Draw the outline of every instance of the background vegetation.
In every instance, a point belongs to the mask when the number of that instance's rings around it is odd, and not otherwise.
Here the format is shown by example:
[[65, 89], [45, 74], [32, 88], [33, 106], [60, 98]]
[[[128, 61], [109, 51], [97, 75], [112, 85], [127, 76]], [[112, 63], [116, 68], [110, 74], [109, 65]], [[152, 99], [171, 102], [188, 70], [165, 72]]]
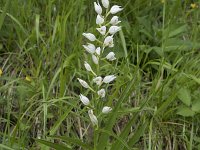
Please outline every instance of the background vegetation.
[[93, 0], [0, 0], [0, 67], [2, 71], [0, 79], [0, 149], [16, 150], [21, 149], [47, 149], [51, 147], [55, 149], [93, 149], [93, 145], [96, 145], [94, 149], [103, 150], [104, 148], [113, 150], [140, 149], [159, 149], [184, 150], [200, 149], [200, 86], [200, 36], [199, 1], [185, 0], [112, 0], [112, 4], [122, 5], [125, 9], [120, 13], [123, 29], [117, 37], [114, 50], [119, 61], [105, 65], [104, 71], [108, 73], [115, 71], [118, 77], [107, 97], [107, 103], [113, 103], [116, 107], [113, 112], [106, 116], [100, 128], [95, 132], [96, 136], [94, 138], [89, 118], [78, 97], [79, 93], [83, 90], [77, 81], [77, 77], [84, 77], [88, 75], [82, 65], [84, 59], [90, 60], [82, 48], [83, 40], [82, 33], [86, 31], [94, 31], [96, 15], [93, 6]]

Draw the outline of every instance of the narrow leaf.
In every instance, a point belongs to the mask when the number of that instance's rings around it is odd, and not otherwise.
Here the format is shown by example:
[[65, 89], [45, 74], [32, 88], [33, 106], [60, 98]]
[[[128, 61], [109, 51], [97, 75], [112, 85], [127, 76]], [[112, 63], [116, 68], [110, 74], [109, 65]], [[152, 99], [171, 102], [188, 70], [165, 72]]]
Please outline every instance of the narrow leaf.
[[52, 138], [56, 139], [60, 139], [66, 142], [72, 143], [73, 144], [77, 146], [79, 146], [83, 148], [88, 150], [92, 150], [93, 148], [89, 145], [85, 143], [84, 144], [81, 140], [73, 138], [72, 138], [61, 136], [49, 136]]
[[47, 141], [39, 139], [36, 139], [36, 141], [42, 144], [51, 148], [53, 148], [57, 150], [70, 150], [72, 149], [68, 147], [60, 144], [54, 143]]

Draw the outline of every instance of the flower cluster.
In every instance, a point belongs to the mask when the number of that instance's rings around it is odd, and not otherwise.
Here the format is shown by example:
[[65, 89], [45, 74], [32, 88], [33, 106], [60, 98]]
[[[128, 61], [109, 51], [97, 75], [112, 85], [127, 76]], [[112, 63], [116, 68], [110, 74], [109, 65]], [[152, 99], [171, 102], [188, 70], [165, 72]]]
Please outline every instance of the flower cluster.
[[[117, 13], [124, 9], [120, 7], [122, 6], [115, 5], [110, 8], [110, 4], [109, 0], [101, 0], [101, 4], [98, 2], [94, 2], [94, 8], [97, 15], [96, 19], [96, 23], [98, 27], [95, 29], [100, 33], [99, 40], [94, 34], [90, 33], [85, 33], [81, 34], [89, 41], [86, 45], [83, 45], [83, 47], [91, 56], [93, 63], [99, 67], [100, 62], [102, 59], [106, 59], [109, 61], [113, 61], [116, 59], [115, 54], [114, 52], [110, 52], [106, 54], [104, 58], [102, 58], [105, 49], [114, 47], [114, 40], [113, 38], [116, 33], [121, 30], [121, 26], [117, 25], [122, 21], [119, 21], [119, 17], [114, 15]], [[93, 79], [93, 83], [97, 84], [98, 90], [95, 91], [87, 82], [79, 78], [78, 79], [78, 80], [83, 87], [90, 90], [98, 95], [99, 98], [104, 98], [106, 95], [106, 89], [101, 87], [104, 84], [108, 84], [116, 79], [116, 75], [103, 75], [104, 77], [101, 76], [99, 72], [95, 73], [89, 63], [85, 61], [84, 63], [85, 69], [89, 72], [91, 72], [94, 77]], [[91, 102], [88, 97], [87, 97], [82, 94], [80, 94], [80, 99], [83, 104], [89, 108], [88, 114], [93, 125], [98, 125], [98, 121], [97, 117], [93, 114], [93, 109], [95, 109], [95, 106], [91, 106]], [[106, 114], [113, 110], [112, 109], [112, 108], [108, 106], [104, 106], [102, 109], [101, 113]], [[110, 15], [113, 15], [109, 20], [108, 22], [107, 20]], [[104, 10], [105, 11], [105, 15], [103, 15]], [[105, 10], [103, 8], [104, 6]]]

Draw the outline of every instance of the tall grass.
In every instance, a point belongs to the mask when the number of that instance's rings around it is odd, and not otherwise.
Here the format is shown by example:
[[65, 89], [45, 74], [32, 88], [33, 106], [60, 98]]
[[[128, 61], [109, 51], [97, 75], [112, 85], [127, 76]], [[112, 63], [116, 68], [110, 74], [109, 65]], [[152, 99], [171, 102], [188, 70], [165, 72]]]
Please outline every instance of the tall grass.
[[[183, 149], [187, 150], [200, 149], [200, 131], [199, 127], [200, 97], [199, 89], [200, 81], [200, 45], [199, 8], [192, 8], [191, 3], [199, 4], [199, 2], [175, 0], [162, 1], [158, 0], [112, 0], [111, 3], [122, 5], [124, 9], [121, 15], [122, 29], [116, 40], [114, 52], [119, 60], [111, 65], [107, 64], [103, 69], [105, 73], [115, 71], [119, 78], [108, 93], [107, 104], [113, 103], [115, 107], [113, 111], [104, 118], [101, 128], [93, 131], [87, 113], [80, 102], [78, 95], [82, 91], [76, 78], [88, 75], [81, 62], [88, 58], [81, 45], [85, 42], [81, 34], [85, 31], [94, 31], [90, 27], [94, 26], [96, 15], [94, 11], [92, 0], [69, 0], [65, 1], [57, 0], [52, 1], [44, 0], [0, 0], [0, 66], [2, 73], [0, 80], [0, 149], [16, 150], [21, 149], [48, 149], [52, 148], [60, 150], [65, 149], [96, 149], [100, 150], [107, 149], [116, 150], [139, 149]], [[94, 139], [93, 132], [96, 135]]]

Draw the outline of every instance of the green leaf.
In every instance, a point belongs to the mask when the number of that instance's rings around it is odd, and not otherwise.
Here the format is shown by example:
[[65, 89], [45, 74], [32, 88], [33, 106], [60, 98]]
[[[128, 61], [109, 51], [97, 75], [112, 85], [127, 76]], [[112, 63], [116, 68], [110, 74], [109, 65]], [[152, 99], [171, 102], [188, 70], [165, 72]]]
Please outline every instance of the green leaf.
[[[8, 13], [5, 14], [12, 19], [21, 29], [26, 35], [28, 35], [27, 31], [25, 29], [19, 21], [14, 17], [10, 14]], [[0, 10], [1, 13], [6, 12], [1, 10]], [[1, 24], [1, 19], [3, 18], [0, 18], [0, 24]], [[8, 2], [8, 1], [7, 0], [7, 2]], [[2, 23], [3, 23], [3, 22], [2, 21]], [[1, 29], [1, 28], [0, 27], [0, 29]], [[0, 25], [0, 26], [1, 26], [1, 25]]]
[[149, 122], [147, 119], [146, 122], [144, 124], [140, 125], [139, 126], [136, 130], [132, 137], [130, 139], [128, 143], [129, 146], [131, 147], [137, 142], [140, 140], [141, 136], [143, 136], [146, 129], [149, 123]]
[[42, 144], [51, 148], [53, 148], [57, 150], [70, 150], [72, 149], [68, 147], [61, 144], [50, 142], [45, 140], [37, 139], [36, 140], [36, 141]]
[[[111, 113], [110, 117], [106, 123], [105, 123], [106, 125], [104, 129], [104, 130], [109, 131], [111, 131], [113, 127], [114, 123], [115, 124], [117, 116], [117, 113], [121, 105], [127, 98], [133, 90], [136, 78], [136, 77], [132, 79], [126, 87], [126, 88], [122, 93], [122, 94], [119, 98], [115, 107]], [[105, 149], [105, 148], [108, 144], [109, 139], [109, 135], [105, 133], [102, 133], [99, 137], [99, 142], [97, 148], [97, 150], [101, 150]]]
[[81, 140], [73, 138], [72, 138], [61, 136], [48, 136], [55, 139], [60, 139], [66, 142], [72, 143], [73, 144], [77, 146], [77, 145], [83, 148], [88, 150], [92, 150], [93, 148], [89, 145], [85, 143], [84, 144]]
[[[105, 130], [101, 129], [99, 129], [99, 131], [107, 134], [110, 136], [114, 137], [117, 141], [117, 143], [120, 143], [120, 146], [126, 147], [126, 149], [131, 150], [131, 149], [124, 140], [125, 139], [123, 139], [119, 136], [115, 135], [115, 134]], [[116, 146], [115, 142], [114, 144], [113, 142], [112, 146]], [[120, 148], [118, 147], [117, 147], [118, 149]], [[112, 148], [110, 149], [112, 150]]]
[[184, 106], [182, 106], [178, 108], [177, 114], [185, 117], [190, 117], [195, 115], [195, 112], [190, 109], [191, 108]]
[[192, 110], [196, 112], [200, 112], [200, 100], [199, 99], [195, 101], [192, 103]]
[[190, 106], [191, 102], [191, 98], [190, 91], [184, 87], [179, 90], [177, 95], [178, 97], [185, 105]]
[[73, 106], [70, 106], [67, 110], [66, 108], [66, 112], [62, 115], [60, 116], [58, 120], [54, 123], [54, 125], [50, 130], [50, 135], [54, 135], [56, 131], [57, 131], [61, 124], [64, 120], [65, 118], [66, 120], [66, 118], [70, 112], [72, 110]]
[[10, 5], [11, 0], [7, 0], [2, 13], [0, 16], [0, 31], [3, 25], [4, 19], [5, 21], [6, 12]]
[[162, 112], [164, 112], [167, 108], [174, 100], [176, 98], [177, 92], [173, 90], [172, 89], [173, 93], [171, 93], [171, 94], [161, 105], [155, 113], [155, 116], [162, 114]]
[[40, 15], [37, 14], [36, 16], [35, 23], [36, 32], [37, 42], [39, 44], [40, 31], [39, 27], [40, 23]]
[[199, 84], [200, 84], [200, 78], [198, 78], [195, 76], [191, 74], [183, 74], [186, 76], [191, 79], [192, 79]]
[[[124, 128], [120, 135], [118, 136], [122, 139], [126, 139], [129, 133], [130, 133], [131, 127], [135, 122], [136, 120], [137, 117], [138, 119], [138, 113], [136, 114], [132, 117]], [[120, 142], [118, 141], [117, 141], [113, 143], [111, 149], [112, 150], [118, 149], [122, 149], [123, 148]]]
[[14, 149], [2, 144], [0, 144], [0, 149], [3, 148], [3, 150], [14, 150]]
[[169, 37], [168, 35], [169, 38], [172, 37], [176, 36], [181, 33], [183, 33], [187, 31], [187, 25], [185, 24], [181, 26], [179, 25], [177, 26], [179, 27], [169, 32]]
[[183, 40], [176, 38], [169, 38], [171, 39], [167, 39], [165, 43], [165, 47], [164, 51], [166, 52], [177, 51], [175, 52], [184, 51], [182, 50], [187, 51], [191, 49], [196, 49], [200, 48], [200, 44], [199, 43], [188, 40], [188, 41]]
[[71, 64], [71, 63], [76, 56], [76, 54], [71, 54], [71, 55], [67, 57], [62, 67], [59, 68], [56, 72], [52, 80], [48, 90], [46, 98], [48, 98], [51, 92], [52, 88], [53, 88], [56, 81], [59, 76], [59, 75], [62, 70], [63, 69], [70, 66]]

